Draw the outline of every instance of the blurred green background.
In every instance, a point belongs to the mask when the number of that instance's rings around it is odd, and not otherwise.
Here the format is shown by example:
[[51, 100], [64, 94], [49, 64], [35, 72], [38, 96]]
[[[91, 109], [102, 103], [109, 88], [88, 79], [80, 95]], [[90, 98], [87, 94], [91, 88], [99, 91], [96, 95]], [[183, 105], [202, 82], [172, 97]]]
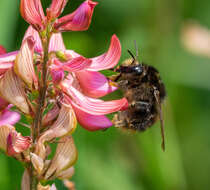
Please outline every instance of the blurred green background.
[[[158, 68], [166, 85], [167, 97], [163, 107], [165, 121], [166, 143], [166, 152], [162, 152], [160, 145], [161, 141], [159, 122], [149, 130], [140, 134], [128, 134], [113, 127], [104, 132], [89, 132], [79, 127], [73, 135], [79, 152], [79, 158], [76, 166], [76, 172], [72, 180], [76, 183], [76, 190], [202, 190], [206, 190], [210, 188], [210, 106], [210, 60], [196, 56], [186, 51], [183, 47], [180, 40], [180, 31], [184, 21], [191, 19], [195, 20], [205, 26], [210, 28], [210, 0], [204, 0], [123, 0], [98, 0], [99, 4], [95, 10], [90, 30], [83, 32], [71, 32], [63, 34], [65, 42], [67, 48], [72, 49], [87, 57], [93, 57], [99, 55], [107, 50], [112, 34], [116, 33], [122, 43], [122, 56], [121, 61], [130, 56], [126, 53], [127, 48], [134, 51], [133, 40], [137, 41], [140, 51], [141, 60]], [[19, 13], [19, 1], [9, 0], [0, 0], [0, 44], [4, 45], [9, 52], [20, 48], [21, 40], [28, 25], [21, 17]], [[14, 190], [19, 189], [23, 169], [17, 161], [0, 153], [0, 190]], [[71, 12], [83, 1], [80, 0], [70, 0], [63, 14]], [[59, 190], [66, 188], [57, 180], [56, 185]], [[42, 1], [46, 6], [51, 1]]]

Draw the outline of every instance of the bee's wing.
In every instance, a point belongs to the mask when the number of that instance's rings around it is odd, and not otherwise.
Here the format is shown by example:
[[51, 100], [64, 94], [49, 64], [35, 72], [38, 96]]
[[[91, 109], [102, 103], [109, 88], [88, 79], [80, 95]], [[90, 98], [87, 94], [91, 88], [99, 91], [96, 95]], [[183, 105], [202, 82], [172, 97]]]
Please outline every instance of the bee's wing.
[[154, 95], [157, 103], [158, 109], [158, 113], [160, 121], [161, 129], [162, 142], [161, 146], [163, 151], [165, 151], [165, 140], [164, 125], [162, 111], [161, 106], [159, 92], [157, 89], [154, 89]]

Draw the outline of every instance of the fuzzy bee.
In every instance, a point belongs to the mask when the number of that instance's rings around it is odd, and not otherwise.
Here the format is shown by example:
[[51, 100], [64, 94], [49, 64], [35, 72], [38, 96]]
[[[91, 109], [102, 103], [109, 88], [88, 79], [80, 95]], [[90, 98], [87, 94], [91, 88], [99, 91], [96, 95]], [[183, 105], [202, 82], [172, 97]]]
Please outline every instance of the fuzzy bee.
[[128, 110], [121, 111], [114, 115], [113, 122], [116, 127], [121, 127], [132, 130], [139, 131], [143, 131], [151, 126], [160, 118], [161, 127], [162, 145], [162, 149], [165, 150], [164, 126], [162, 114], [161, 105], [166, 95], [165, 86], [161, 79], [158, 71], [152, 66], [142, 63], [138, 61], [138, 52], [136, 47], [137, 52], [135, 57], [128, 49], [128, 51], [132, 58], [125, 61], [113, 71], [117, 72], [117, 74], [110, 77], [110, 78], [119, 88], [127, 99], [129, 104]]

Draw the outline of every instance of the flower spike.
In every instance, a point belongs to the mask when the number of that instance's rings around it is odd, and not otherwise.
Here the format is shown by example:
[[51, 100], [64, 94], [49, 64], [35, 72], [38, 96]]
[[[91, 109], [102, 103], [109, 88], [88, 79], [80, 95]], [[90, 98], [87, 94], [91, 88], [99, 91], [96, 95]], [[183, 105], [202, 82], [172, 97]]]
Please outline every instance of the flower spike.
[[92, 17], [94, 9], [97, 4], [97, 2], [93, 2], [92, 0], [86, 0], [85, 2], [81, 4], [79, 8], [74, 11], [74, 12], [59, 19], [58, 20], [55, 24], [54, 27], [57, 31], [62, 31], [60, 32], [67, 31], [83, 31], [88, 29], [91, 22]]

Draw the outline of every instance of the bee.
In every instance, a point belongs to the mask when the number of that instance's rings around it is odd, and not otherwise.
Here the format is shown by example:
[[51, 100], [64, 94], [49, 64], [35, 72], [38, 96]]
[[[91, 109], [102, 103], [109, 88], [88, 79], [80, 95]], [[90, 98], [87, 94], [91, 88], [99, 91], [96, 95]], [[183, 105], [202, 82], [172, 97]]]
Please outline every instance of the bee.
[[165, 86], [160, 77], [158, 70], [152, 66], [143, 63], [138, 61], [138, 50], [135, 42], [136, 50], [136, 57], [129, 49], [128, 52], [131, 56], [131, 58], [123, 62], [121, 65], [114, 69], [114, 72], [117, 72], [117, 74], [110, 77], [112, 82], [117, 85], [127, 99], [129, 104], [128, 109], [121, 111], [114, 115], [113, 122], [116, 127], [126, 128], [126, 129], [138, 131], [143, 131], [152, 126], [159, 118], [161, 126], [162, 146], [163, 152], [165, 149], [164, 124], [163, 119], [161, 105], [166, 95]]

